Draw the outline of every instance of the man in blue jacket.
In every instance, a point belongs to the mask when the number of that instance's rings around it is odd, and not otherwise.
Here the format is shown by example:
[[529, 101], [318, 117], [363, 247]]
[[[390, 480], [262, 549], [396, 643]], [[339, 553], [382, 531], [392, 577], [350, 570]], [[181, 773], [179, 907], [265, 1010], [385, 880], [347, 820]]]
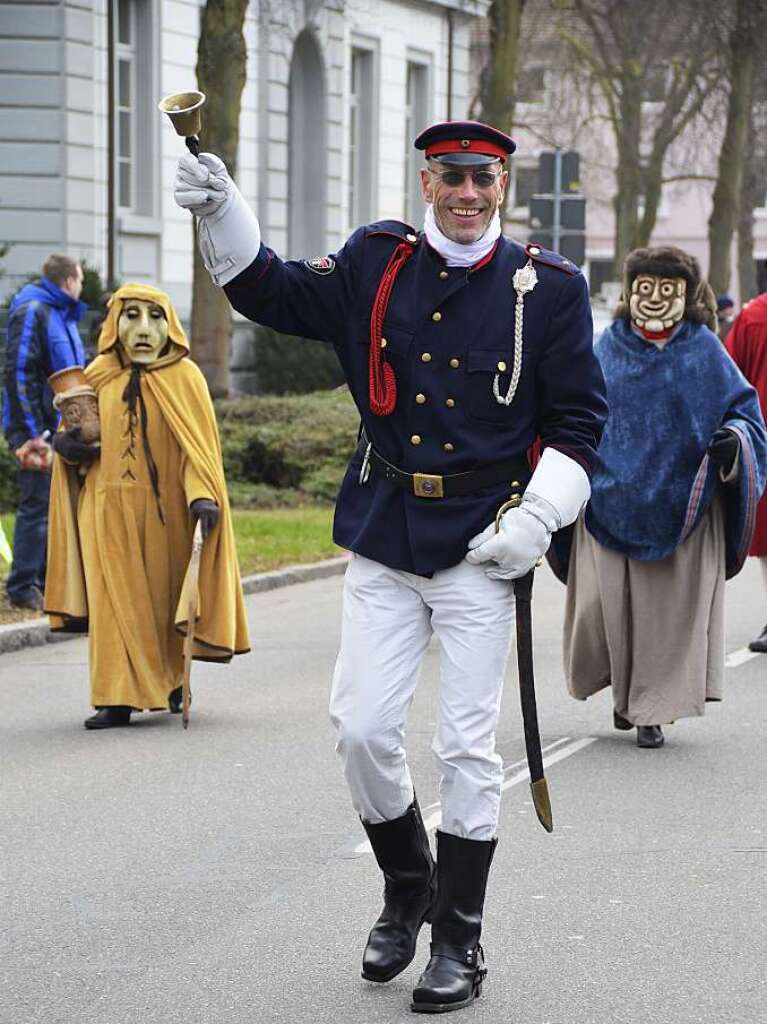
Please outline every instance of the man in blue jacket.
[[8, 317], [3, 402], [3, 428], [8, 444], [18, 459], [20, 499], [17, 510], [13, 549], [13, 562], [7, 584], [7, 592], [11, 604], [16, 607], [42, 609], [45, 577], [47, 524], [50, 481], [51, 449], [47, 439], [57, 429], [58, 415], [53, 406], [53, 395], [46, 379], [53, 373], [70, 366], [85, 364], [86, 355], [76, 325], [87, 308], [79, 300], [83, 282], [83, 270], [76, 260], [62, 254], [53, 254], [45, 261], [40, 282], [25, 285], [12, 300]]
[[[359, 227], [336, 254], [285, 262], [260, 241], [260, 226], [220, 159], [211, 154], [181, 158], [176, 183], [176, 201], [197, 215], [199, 246], [208, 271], [240, 313], [282, 332], [323, 339], [335, 347], [362, 419], [363, 433], [342, 485], [336, 508], [334, 538], [353, 553], [345, 580], [342, 636], [330, 703], [338, 750], [351, 795], [385, 879], [384, 906], [363, 952], [362, 977], [381, 984], [399, 975], [413, 959], [420, 927], [431, 921], [431, 959], [413, 991], [414, 1012], [444, 1012], [466, 1006], [480, 993], [486, 972], [480, 938], [486, 882], [495, 846], [503, 773], [495, 735], [514, 612], [511, 580], [528, 572], [549, 546], [552, 532], [574, 521], [589, 495], [589, 477], [606, 412], [602, 374], [593, 352], [591, 317], [585, 280], [571, 262], [534, 244], [523, 247], [502, 236], [498, 210], [509, 178], [505, 163], [516, 145], [505, 132], [474, 122], [449, 122], [427, 128], [414, 142], [426, 159], [420, 178], [427, 209], [423, 233], [394, 219]], [[441, 820], [435, 866], [404, 753], [405, 720], [432, 630], [442, 643], [440, 700], [434, 750], [440, 769]], [[533, 473], [525, 454], [539, 436], [544, 454]]]

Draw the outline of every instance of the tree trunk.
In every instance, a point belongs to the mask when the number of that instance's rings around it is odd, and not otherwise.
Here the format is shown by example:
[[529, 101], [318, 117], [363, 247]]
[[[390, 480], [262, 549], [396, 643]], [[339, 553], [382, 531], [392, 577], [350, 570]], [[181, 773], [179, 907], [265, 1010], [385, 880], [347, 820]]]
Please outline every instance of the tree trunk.
[[739, 199], [737, 253], [740, 304], [743, 304], [758, 294], [758, 285], [754, 254], [754, 209], [759, 203], [758, 185], [760, 178], [757, 169], [757, 151], [753, 115], [749, 119]]
[[[490, 51], [488, 64], [482, 80], [480, 120], [508, 133], [512, 131], [515, 104], [520, 32], [523, 11], [526, 0], [493, 0], [488, 16], [489, 20]], [[505, 217], [509, 191], [507, 188], [500, 212], [503, 223]]]
[[638, 199], [642, 192], [642, 177], [639, 146], [641, 123], [641, 81], [627, 73], [624, 77], [620, 105], [620, 121], [615, 126], [618, 160], [616, 170], [616, 192], [612, 201], [615, 213], [614, 274], [616, 281], [621, 278], [623, 263], [628, 253], [638, 245]]
[[[200, 143], [201, 150], [215, 153], [223, 160], [232, 178], [236, 176], [241, 96], [246, 79], [246, 48], [242, 29], [249, 0], [207, 0], [202, 13], [196, 72], [199, 89], [206, 94]], [[202, 263], [195, 240], [194, 252], [191, 341], [192, 352], [206, 378], [211, 394], [215, 397], [225, 396], [229, 389], [229, 368], [232, 328], [231, 309], [224, 293], [214, 285]]]
[[726, 127], [719, 158], [718, 177], [713, 196], [713, 206], [709, 222], [709, 282], [716, 295], [726, 292], [730, 284], [732, 242], [738, 216], [742, 171], [753, 88], [756, 52], [758, 45], [753, 0], [737, 0], [736, 21], [730, 36], [728, 62], [730, 89]]

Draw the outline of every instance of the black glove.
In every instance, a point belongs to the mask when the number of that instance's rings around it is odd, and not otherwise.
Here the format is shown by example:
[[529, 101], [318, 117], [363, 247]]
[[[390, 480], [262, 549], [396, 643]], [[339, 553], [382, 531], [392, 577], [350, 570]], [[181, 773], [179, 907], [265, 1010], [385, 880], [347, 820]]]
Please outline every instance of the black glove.
[[195, 525], [199, 519], [201, 524], [203, 540], [205, 539], [218, 522], [220, 515], [220, 511], [218, 505], [214, 502], [205, 498], [201, 498], [192, 502], [190, 508]]
[[736, 434], [728, 428], [720, 428], [715, 433], [707, 451], [711, 460], [722, 468], [725, 476], [732, 470], [734, 463], [740, 452], [740, 441]]
[[81, 440], [81, 429], [77, 427], [66, 431], [56, 433], [51, 441], [54, 451], [69, 463], [89, 466], [100, 456], [100, 446], [86, 443]]

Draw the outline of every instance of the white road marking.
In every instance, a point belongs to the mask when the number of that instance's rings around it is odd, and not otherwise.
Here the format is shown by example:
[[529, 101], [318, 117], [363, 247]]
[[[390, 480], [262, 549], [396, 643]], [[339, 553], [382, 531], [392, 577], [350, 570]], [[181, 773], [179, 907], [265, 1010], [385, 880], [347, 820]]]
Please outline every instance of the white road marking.
[[747, 648], [743, 648], [735, 651], [725, 657], [725, 668], [735, 668], [745, 663], [754, 658], [759, 657], [761, 652], [755, 652], [751, 651]]
[[[569, 757], [595, 742], [598, 737], [587, 737], [573, 741], [568, 737], [563, 737], [542, 748], [542, 753], [549, 756], [544, 756], [543, 761], [544, 768], [548, 768], [554, 764]], [[505, 779], [501, 787], [502, 791], [508, 789], [529, 779], [530, 775], [524, 759], [504, 768]], [[439, 803], [424, 808], [422, 812], [425, 827], [427, 831], [431, 831], [439, 827], [441, 823], [441, 815]], [[347, 852], [346, 856], [357, 856], [373, 853], [369, 841], [364, 840]], [[523, 766], [522, 770], [512, 774], [514, 770]]]

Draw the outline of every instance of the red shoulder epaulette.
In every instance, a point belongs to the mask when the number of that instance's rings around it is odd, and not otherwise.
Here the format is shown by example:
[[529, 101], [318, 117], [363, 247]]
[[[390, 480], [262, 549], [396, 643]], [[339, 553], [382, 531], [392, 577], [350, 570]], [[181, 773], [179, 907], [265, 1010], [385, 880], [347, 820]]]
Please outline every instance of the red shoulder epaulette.
[[570, 260], [556, 252], [546, 249], [533, 242], [526, 244], [525, 251], [526, 255], [535, 261], [572, 275], [579, 273], [579, 267]]

